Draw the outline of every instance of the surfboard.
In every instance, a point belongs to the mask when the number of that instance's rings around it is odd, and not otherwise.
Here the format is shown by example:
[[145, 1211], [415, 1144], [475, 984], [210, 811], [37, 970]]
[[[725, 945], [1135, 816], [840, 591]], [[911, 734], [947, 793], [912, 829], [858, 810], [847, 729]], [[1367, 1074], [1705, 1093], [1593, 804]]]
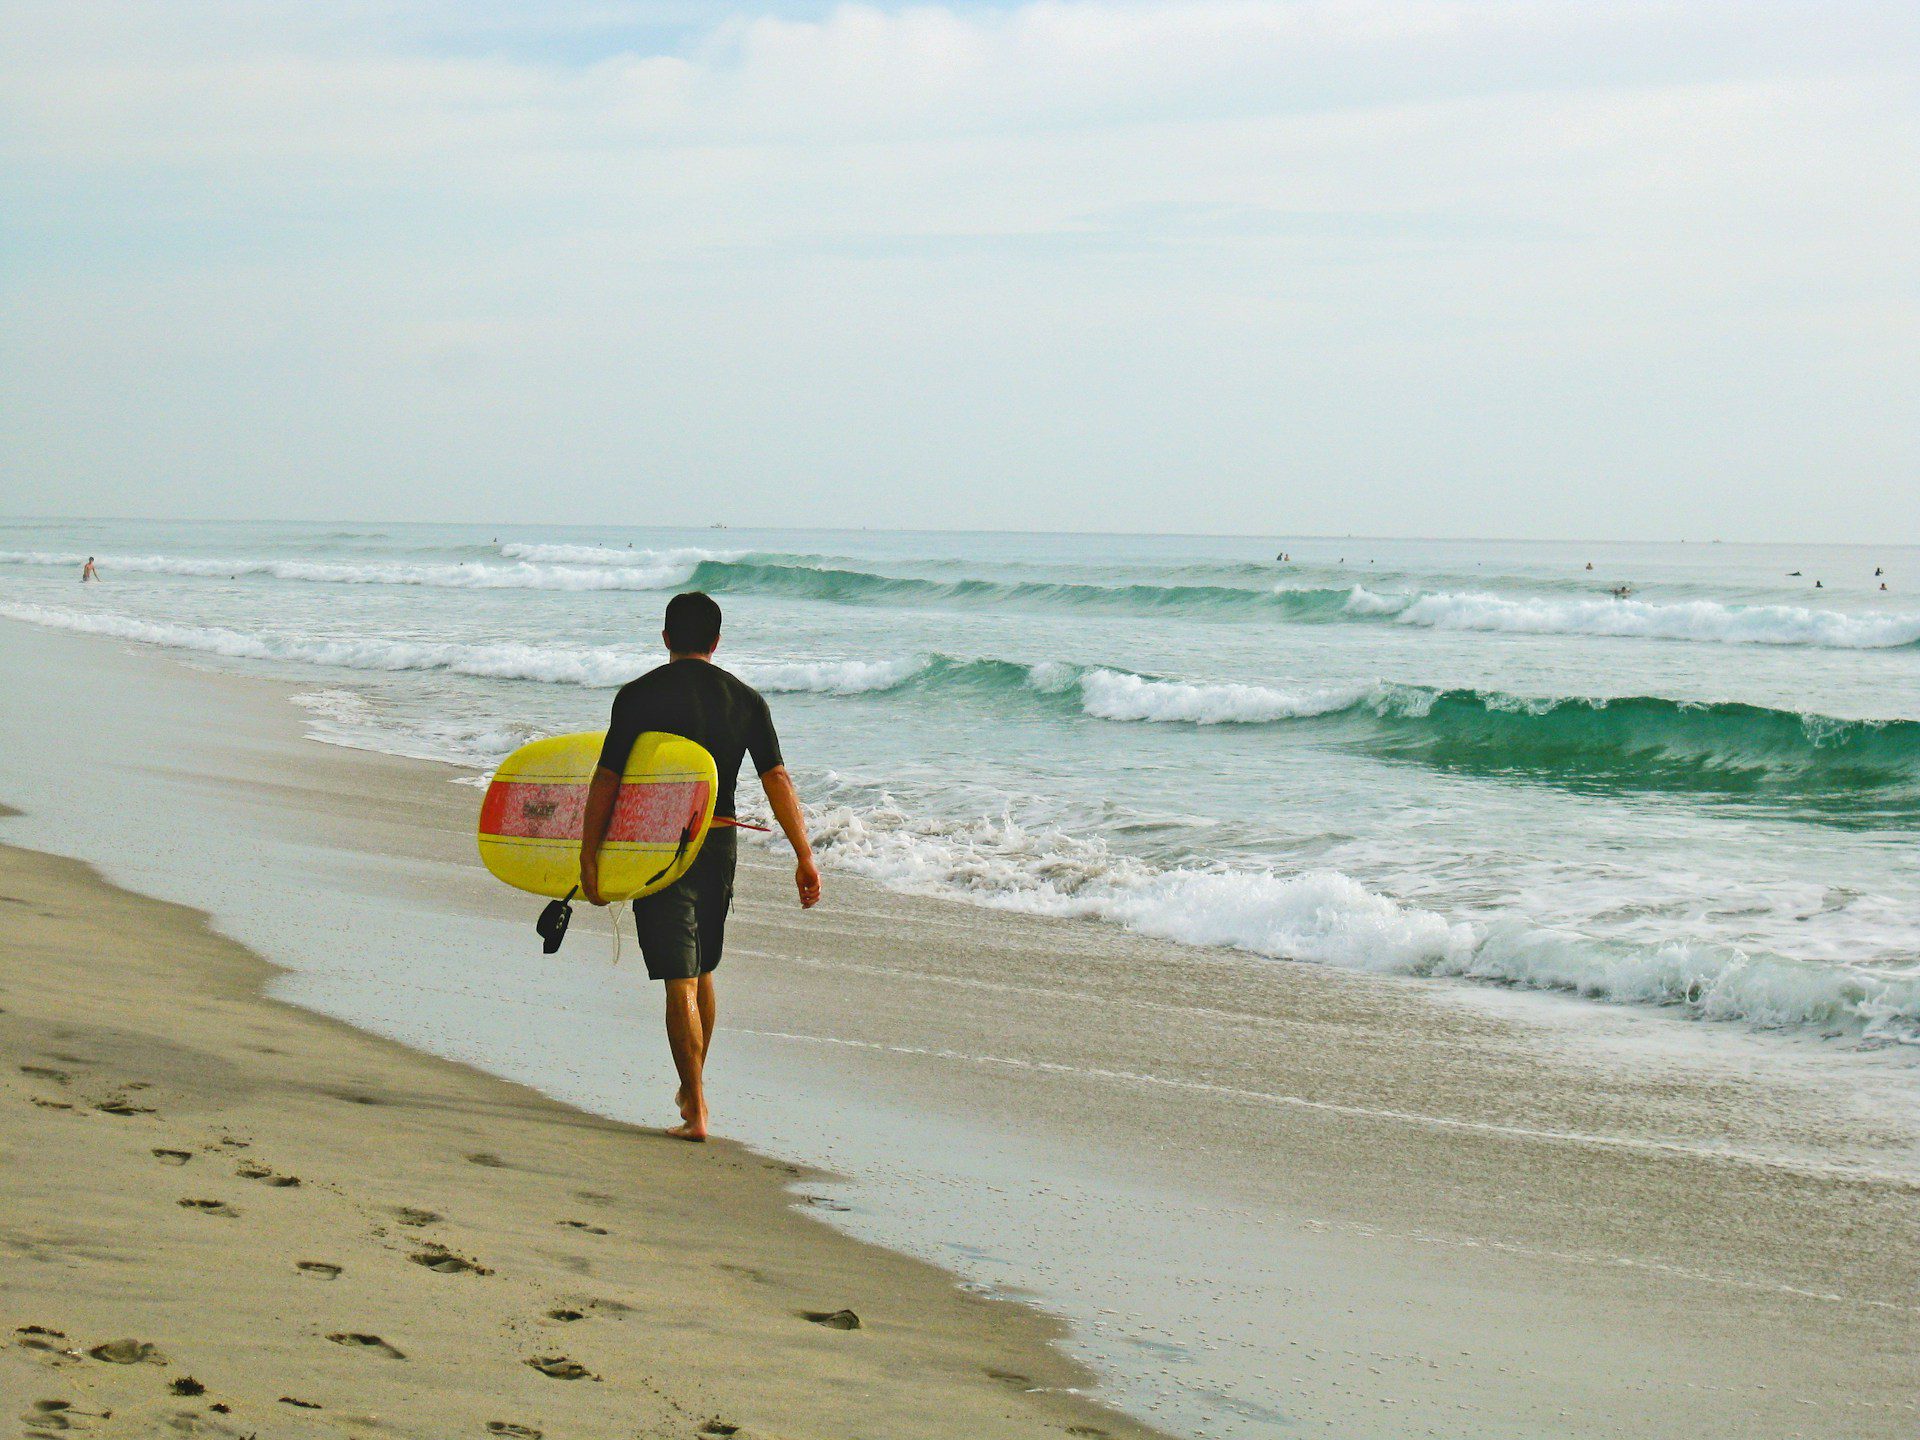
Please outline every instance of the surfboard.
[[[478, 820], [478, 847], [486, 869], [503, 882], [538, 895], [564, 899], [579, 882], [579, 846], [588, 787], [599, 759], [605, 732], [583, 732], [533, 741], [508, 755], [489, 783]], [[675, 882], [692, 863], [709, 828], [717, 794], [717, 770], [712, 755], [694, 741], [659, 731], [640, 734], [629, 757], [600, 859], [600, 885], [605, 899], [620, 901], [655, 892]]]

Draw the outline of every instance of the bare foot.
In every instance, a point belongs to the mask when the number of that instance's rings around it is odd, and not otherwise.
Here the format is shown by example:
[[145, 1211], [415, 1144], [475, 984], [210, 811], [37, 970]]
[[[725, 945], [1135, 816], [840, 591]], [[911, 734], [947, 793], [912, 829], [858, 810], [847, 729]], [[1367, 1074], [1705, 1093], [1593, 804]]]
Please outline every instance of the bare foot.
[[677, 1097], [677, 1103], [682, 1119], [682, 1124], [670, 1128], [665, 1132], [672, 1137], [695, 1142], [705, 1141], [707, 1134], [708, 1114], [703, 1095], [695, 1099], [689, 1099], [686, 1087], [682, 1086]]

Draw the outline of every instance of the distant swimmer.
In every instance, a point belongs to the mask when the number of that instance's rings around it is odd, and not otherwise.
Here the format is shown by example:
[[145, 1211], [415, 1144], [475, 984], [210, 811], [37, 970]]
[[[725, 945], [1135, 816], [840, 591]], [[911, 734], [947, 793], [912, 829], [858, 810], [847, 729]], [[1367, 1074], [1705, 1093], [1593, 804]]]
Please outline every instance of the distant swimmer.
[[1882, 567], [1876, 566], [1874, 573], [1875, 578], [1881, 577], [1884, 573]]
[[1888, 591], [1888, 586], [1883, 580], [1879, 586], [1879, 590], [1883, 592]]
[[1593, 571], [1595, 567], [1591, 561], [1588, 561], [1585, 566], [1585, 570], [1589, 572]]
[[1802, 576], [1803, 572], [1798, 570], [1792, 572], [1788, 572], [1789, 577], [1798, 577]]
[[1627, 584], [1622, 584], [1610, 589], [1609, 593], [1616, 599], [1625, 599], [1631, 597], [1634, 588]]
[[1816, 579], [1814, 588], [1824, 588], [1822, 580]]
[[81, 583], [100, 580], [97, 570], [94, 557], [89, 556], [85, 562], [81, 577]]

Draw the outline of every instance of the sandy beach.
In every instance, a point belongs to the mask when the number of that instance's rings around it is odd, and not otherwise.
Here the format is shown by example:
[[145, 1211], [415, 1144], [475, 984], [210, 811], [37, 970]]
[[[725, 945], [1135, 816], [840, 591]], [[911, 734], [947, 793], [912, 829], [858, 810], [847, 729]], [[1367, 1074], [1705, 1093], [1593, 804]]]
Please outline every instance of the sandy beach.
[[[6, 1363], [42, 1397], [123, 1415], [172, 1413], [166, 1383], [187, 1373], [273, 1434], [377, 1411], [397, 1433], [478, 1433], [494, 1421], [567, 1434], [692, 1433], [711, 1418], [772, 1434], [1026, 1434], [1131, 1424], [1058, 1391], [1082, 1387], [1177, 1434], [1902, 1437], [1914, 1426], [1920, 1191], [1897, 1088], [1870, 1055], [1785, 1047], [1761, 1069], [1742, 1045], [1676, 1044], [1665, 1019], [1584, 1011], [1577, 1038], [1549, 1004], [1519, 1009], [1436, 986], [1172, 946], [1098, 925], [996, 913], [835, 875], [821, 913], [793, 910], [777, 854], [745, 857], [714, 1078], [722, 1131], [758, 1146], [675, 1147], [655, 1138], [668, 1088], [652, 995], [607, 960], [604, 922], [583, 921], [560, 966], [536, 964], [527, 909], [477, 871], [466, 849], [474, 792], [444, 767], [307, 742], [287, 685], [183, 669], [166, 656], [4, 625], [0, 645], [48, 706], [4, 715], [22, 838], [109, 858], [116, 881], [206, 907], [224, 930], [288, 966], [272, 993], [519, 1081], [576, 1107], [257, 997], [270, 968], [182, 911], [102, 886], [68, 863], [10, 853], [7, 892], [23, 915], [7, 951], [8, 1153], [5, 1211], [15, 1252], [7, 1323], [66, 1332], [19, 1335]], [[158, 1346], [166, 1368], [84, 1359], [91, 1346], [127, 1338]], [[1065, 1322], [967, 1297], [955, 1281], [1034, 1299]], [[603, 1378], [559, 1382], [526, 1363], [554, 1357]], [[98, 746], [136, 759], [109, 780], [84, 763]], [[165, 811], [191, 827], [178, 847], [140, 820]], [[444, 1273], [411, 1257], [443, 1254], [493, 1273]], [[846, 1307], [862, 1315], [858, 1333], [805, 1320]], [[377, 1335], [406, 1361], [329, 1335]], [[84, 737], [45, 716], [89, 714]]]
[[935, 1269], [840, 1236], [795, 1210], [782, 1189], [798, 1172], [723, 1142], [699, 1151], [260, 997], [269, 966], [208, 930], [202, 915], [113, 888], [77, 863], [0, 847], [8, 937], [0, 962], [0, 1247], [6, 1274], [0, 1384], [24, 1434], [1020, 1436], [1149, 1433], [1066, 1392], [1089, 1378], [1049, 1344], [1058, 1328], [1030, 1309], [971, 1298]]

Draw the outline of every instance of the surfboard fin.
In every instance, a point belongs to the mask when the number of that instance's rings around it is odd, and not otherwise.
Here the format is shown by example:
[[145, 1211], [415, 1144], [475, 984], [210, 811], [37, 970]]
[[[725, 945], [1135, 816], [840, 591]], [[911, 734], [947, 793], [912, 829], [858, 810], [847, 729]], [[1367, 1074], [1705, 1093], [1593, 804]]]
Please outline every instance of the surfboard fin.
[[558, 951], [564, 939], [571, 917], [571, 898], [579, 891], [577, 886], [568, 892], [568, 897], [551, 901], [542, 911], [535, 927], [543, 942], [543, 953], [551, 955]]

